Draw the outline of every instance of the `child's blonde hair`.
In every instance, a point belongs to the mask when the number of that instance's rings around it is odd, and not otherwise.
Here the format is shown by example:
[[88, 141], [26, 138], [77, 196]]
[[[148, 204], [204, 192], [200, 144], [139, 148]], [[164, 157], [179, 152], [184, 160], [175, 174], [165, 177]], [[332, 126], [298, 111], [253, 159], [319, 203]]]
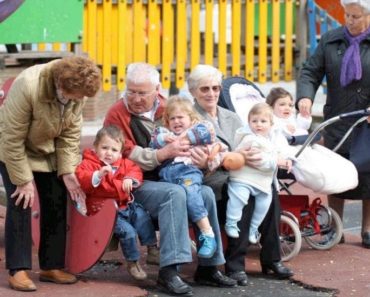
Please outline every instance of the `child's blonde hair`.
[[250, 111], [248, 115], [248, 123], [250, 120], [251, 116], [255, 115], [259, 115], [263, 114], [268, 115], [269, 118], [271, 122], [272, 125], [273, 123], [273, 110], [271, 106], [266, 103], [262, 102], [263, 103], [258, 103], [253, 106]]
[[163, 122], [164, 126], [168, 128], [169, 126], [169, 120], [171, 115], [174, 111], [179, 109], [180, 110], [187, 114], [190, 118], [191, 119], [191, 123], [193, 124], [200, 121], [201, 119], [200, 115], [196, 112], [191, 101], [178, 95], [172, 95], [174, 96], [170, 96], [167, 102], [165, 110], [163, 116]]
[[124, 147], [124, 137], [123, 133], [121, 129], [114, 125], [110, 125], [102, 128], [98, 131], [93, 144], [95, 146], [97, 146], [105, 135], [112, 139], [122, 144], [121, 151], [123, 151]]

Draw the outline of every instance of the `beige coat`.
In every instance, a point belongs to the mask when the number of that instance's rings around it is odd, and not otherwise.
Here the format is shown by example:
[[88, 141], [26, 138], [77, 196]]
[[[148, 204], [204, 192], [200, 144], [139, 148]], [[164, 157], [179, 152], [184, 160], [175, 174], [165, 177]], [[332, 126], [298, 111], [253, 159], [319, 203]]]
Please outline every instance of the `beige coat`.
[[64, 108], [59, 104], [56, 98], [56, 89], [50, 71], [50, 67], [54, 61], [46, 64], [33, 66], [25, 70], [17, 77], [9, 91], [6, 101], [0, 108], [0, 160], [5, 163], [12, 183], [16, 185], [21, 185], [33, 179], [32, 171], [43, 172], [57, 171], [58, 175], [73, 173], [80, 159], [79, 148], [82, 120], [82, 108], [85, 100], [70, 101]]

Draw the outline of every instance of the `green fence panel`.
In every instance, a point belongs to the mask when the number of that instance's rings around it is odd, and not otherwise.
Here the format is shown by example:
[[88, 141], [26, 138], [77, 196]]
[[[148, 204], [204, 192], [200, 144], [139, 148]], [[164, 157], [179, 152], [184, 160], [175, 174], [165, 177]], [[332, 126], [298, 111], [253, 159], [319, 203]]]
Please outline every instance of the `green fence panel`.
[[[4, 21], [0, 23], [0, 44], [35, 43], [68, 42], [79, 42], [81, 39], [83, 19], [83, 10], [84, 0], [25, 0], [18, 8], [17, 10], [10, 15]], [[6, 1], [13, 1], [11, 0], [3, 0]]]

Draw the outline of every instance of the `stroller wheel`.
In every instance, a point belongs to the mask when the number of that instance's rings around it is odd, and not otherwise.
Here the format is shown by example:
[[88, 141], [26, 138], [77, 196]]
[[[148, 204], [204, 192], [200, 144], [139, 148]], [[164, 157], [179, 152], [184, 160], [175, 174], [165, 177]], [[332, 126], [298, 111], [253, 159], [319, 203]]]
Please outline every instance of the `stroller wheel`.
[[318, 224], [320, 230], [309, 236], [304, 237], [309, 246], [316, 249], [321, 250], [326, 250], [331, 248], [338, 244], [342, 236], [343, 232], [343, 227], [342, 222], [339, 216], [336, 211], [329, 207], [321, 206], [316, 213], [316, 220]]
[[280, 220], [280, 228], [279, 232], [280, 240], [280, 252], [282, 261], [288, 261], [295, 257], [299, 252], [301, 248], [302, 240], [301, 233], [298, 225], [290, 218], [282, 213]]

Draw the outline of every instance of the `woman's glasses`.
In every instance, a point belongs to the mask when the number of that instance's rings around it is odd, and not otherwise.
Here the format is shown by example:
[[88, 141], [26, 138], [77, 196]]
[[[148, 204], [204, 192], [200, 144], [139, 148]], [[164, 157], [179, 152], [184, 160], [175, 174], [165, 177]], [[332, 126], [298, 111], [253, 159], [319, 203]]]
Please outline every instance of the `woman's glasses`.
[[221, 86], [219, 85], [216, 85], [212, 86], [203, 86], [199, 87], [199, 90], [203, 93], [208, 93], [211, 89], [214, 92], [220, 92], [221, 88]]

